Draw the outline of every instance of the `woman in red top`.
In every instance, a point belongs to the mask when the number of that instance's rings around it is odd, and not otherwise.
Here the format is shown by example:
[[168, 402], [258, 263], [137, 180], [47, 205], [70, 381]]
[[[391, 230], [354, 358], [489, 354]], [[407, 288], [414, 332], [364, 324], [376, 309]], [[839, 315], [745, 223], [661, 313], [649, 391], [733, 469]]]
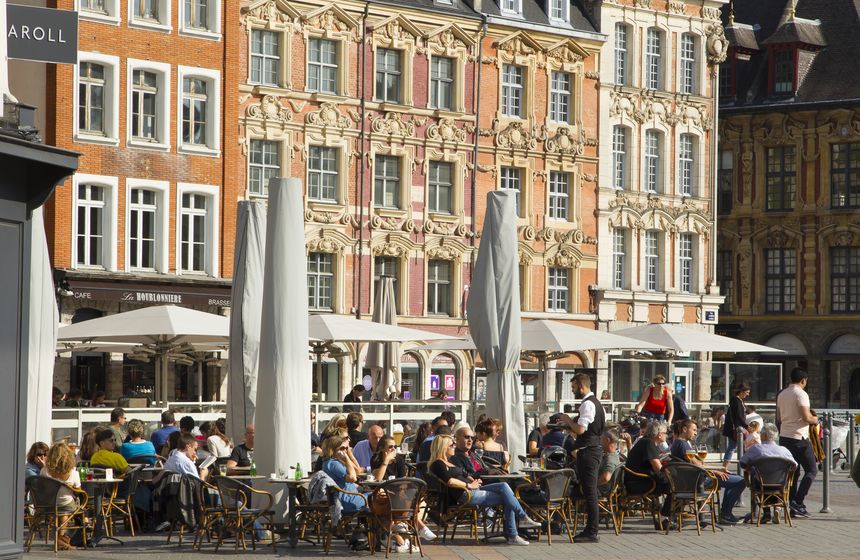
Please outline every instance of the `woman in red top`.
[[653, 378], [652, 384], [645, 390], [642, 393], [639, 401], [635, 408], [636, 412], [647, 418], [657, 420], [665, 420], [671, 425], [673, 419], [674, 413], [673, 401], [671, 392], [666, 385], [665, 377], [659, 375]]

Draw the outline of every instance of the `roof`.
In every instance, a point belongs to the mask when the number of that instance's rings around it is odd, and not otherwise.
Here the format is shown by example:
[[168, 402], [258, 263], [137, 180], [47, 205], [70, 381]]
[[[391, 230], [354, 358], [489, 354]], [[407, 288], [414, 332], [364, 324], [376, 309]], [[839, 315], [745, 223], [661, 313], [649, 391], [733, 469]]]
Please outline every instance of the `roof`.
[[[547, 6], [548, 0], [522, 0], [523, 17], [513, 17], [502, 14], [499, 5], [499, 0], [482, 0], [481, 11], [487, 15], [507, 19], [515, 26], [517, 22], [536, 24], [551, 27], [559, 27], [556, 22], [551, 23], [547, 13]], [[597, 33], [597, 29], [587, 18], [579, 0], [574, 0], [570, 3], [569, 12], [571, 29], [593, 33]]]
[[445, 13], [462, 17], [480, 18], [480, 14], [477, 14], [472, 8], [472, 4], [471, 0], [454, 0], [450, 6], [436, 0], [369, 0], [373, 4], [394, 5], [423, 10]]
[[[734, 26], [728, 25], [727, 36], [731, 45], [753, 52], [749, 60], [737, 59], [736, 94], [735, 100], [723, 101], [723, 111], [736, 112], [744, 109], [771, 105], [810, 104], [860, 99], [860, 58], [856, 54], [860, 49], [860, 0], [735, 0], [732, 5]], [[798, 44], [811, 52], [809, 65], [794, 97], [768, 95], [768, 46], [787, 43]], [[723, 7], [723, 21], [728, 24], [730, 7]], [[753, 38], [758, 47], [753, 49]]]

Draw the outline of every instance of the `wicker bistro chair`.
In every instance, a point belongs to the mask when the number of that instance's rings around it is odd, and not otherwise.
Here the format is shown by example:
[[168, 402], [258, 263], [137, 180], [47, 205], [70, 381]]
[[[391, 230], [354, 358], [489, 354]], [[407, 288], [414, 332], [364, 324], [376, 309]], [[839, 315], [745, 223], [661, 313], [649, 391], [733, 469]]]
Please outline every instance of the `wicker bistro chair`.
[[[334, 485], [327, 488], [330, 503], [338, 499], [340, 494], [360, 496], [364, 502], [364, 506], [354, 511], [341, 513], [341, 517], [336, 526], [331, 530], [326, 531], [323, 544], [325, 553], [328, 554], [331, 549], [331, 544], [335, 534], [342, 536], [347, 544], [350, 545], [350, 535], [348, 529], [354, 522], [356, 526], [356, 530], [362, 533], [366, 536], [371, 554], [375, 554], [374, 525], [373, 526], [374, 518], [368, 506], [368, 500], [365, 494], [358, 492], [349, 491]], [[358, 528], [363, 526], [363, 530]]]
[[[569, 491], [572, 479], [576, 475], [572, 469], [563, 469], [554, 471], [548, 471], [531, 482], [518, 486], [515, 491], [517, 497], [530, 514], [539, 521], [545, 521], [547, 525], [547, 532], [548, 544], [551, 545], [552, 529], [552, 521], [557, 516], [561, 518], [567, 531], [570, 542], [573, 543], [573, 534], [571, 530]], [[540, 496], [546, 500], [541, 502], [525, 501], [521, 499], [523, 491], [529, 489], [540, 490]], [[538, 529], [538, 541], [542, 530]]]
[[213, 532], [218, 524], [223, 519], [223, 509], [220, 503], [214, 503], [216, 500], [207, 500], [207, 496], [213, 494], [218, 494], [217, 487], [202, 480], [200, 484], [195, 486], [195, 504], [198, 514], [198, 524], [197, 529], [192, 547], [201, 551], [204, 537], [210, 542]]
[[[327, 528], [331, 522], [329, 512], [329, 506], [326, 502], [314, 503], [310, 502], [306, 488], [300, 485], [297, 489], [297, 526], [298, 538], [315, 545], [323, 543]], [[312, 534], [313, 540], [307, 536], [308, 527], [312, 530]]]
[[141, 465], [158, 467], [162, 467], [166, 459], [159, 455], [146, 454], [148, 455], [139, 455], [128, 458], [127, 461], [130, 465]]
[[[671, 491], [667, 499], [671, 500], [673, 515], [677, 515], [678, 533], [682, 530], [684, 513], [690, 513], [695, 519], [697, 534], [701, 536], [701, 527], [700, 516], [708, 507], [710, 514], [712, 531], [716, 533], [716, 510], [715, 495], [718, 490], [718, 481], [716, 476], [708, 470], [696, 465], [683, 461], [672, 461], [664, 466], [663, 471], [668, 478]], [[669, 531], [668, 524], [665, 529], [667, 535]]]
[[[53, 533], [54, 543], [54, 553], [58, 552], [57, 538], [61, 530], [70, 529], [81, 529], [83, 546], [86, 546], [86, 534], [87, 522], [85, 514], [89, 495], [81, 489], [70, 487], [76, 499], [72, 511], [60, 511], [57, 506], [57, 496], [62, 488], [70, 488], [64, 483], [48, 477], [33, 476], [26, 479], [26, 490], [30, 496], [32, 508], [32, 515], [30, 520], [29, 533], [26, 543], [27, 552], [30, 552], [36, 531], [44, 528], [45, 542], [49, 542], [49, 538]], [[60, 518], [68, 516], [64, 522]]]
[[134, 524], [136, 520], [136, 513], [134, 503], [134, 496], [137, 490], [140, 480], [142, 465], [140, 465], [135, 468], [127, 472], [123, 478], [123, 483], [117, 486], [115, 491], [108, 497], [105, 514], [108, 525], [109, 534], [113, 535], [113, 518], [115, 514], [121, 516], [125, 525], [130, 531], [132, 537], [135, 536]]
[[796, 471], [797, 466], [787, 459], [776, 457], [763, 457], [751, 462], [746, 466], [745, 478], [752, 497], [751, 502], [751, 511], [756, 520], [756, 526], [760, 526], [762, 510], [767, 507], [782, 507], [785, 521], [790, 526], [792, 525], [789, 513], [789, 494]]
[[[429, 491], [437, 496], [435, 514], [437, 525], [443, 530], [442, 543], [446, 543], [449, 527], [451, 527], [451, 539], [453, 540], [458, 527], [467, 524], [470, 530], [470, 538], [474, 538], [475, 544], [479, 544], [479, 518], [486, 519], [481, 507], [470, 504], [472, 493], [468, 490], [464, 490], [467, 499], [461, 504], [449, 504], [447, 488], [445, 484], [432, 473], [428, 471], [425, 476]], [[485, 541], [487, 537], [486, 524], [483, 524], [484, 535]]]
[[371, 504], [376, 499], [387, 499], [389, 506], [386, 512], [381, 515], [379, 511], [375, 511], [376, 519], [383, 537], [387, 532], [386, 558], [389, 557], [395, 528], [399, 534], [412, 537], [410, 544], [410, 553], [412, 544], [416, 542], [419, 553], [423, 558], [423, 553], [416, 523], [419, 515], [419, 509], [428, 485], [422, 480], [415, 478], [402, 478], [387, 481], [371, 495]]
[[[598, 503], [599, 513], [606, 517], [607, 527], [610, 518], [616, 535], [620, 534], [620, 524], [618, 518], [619, 511], [618, 502], [622, 490], [621, 483], [622, 467], [618, 466], [613, 472], [607, 485], [609, 492], [602, 494], [598, 492]], [[573, 532], [577, 534], [578, 526], [578, 521], [586, 502], [584, 496], [577, 496], [574, 502], [573, 523]]]
[[[637, 512], [641, 512], [643, 519], [647, 513], [653, 517], [655, 524], [660, 525], [659, 508], [659, 495], [655, 494], [656, 482], [651, 476], [634, 471], [624, 466], [620, 466], [619, 492], [616, 494], [617, 528], [619, 535], [622, 530], [625, 517]], [[637, 481], [642, 484], [642, 489], [635, 492], [631, 491], [628, 486], [631, 481]]]
[[[215, 480], [221, 501], [222, 515], [222, 522], [219, 533], [219, 538], [215, 548], [216, 553], [223, 542], [223, 536], [224, 530], [233, 530], [236, 534], [235, 547], [237, 551], [240, 541], [243, 549], [246, 550], [245, 533], [250, 531], [252, 548], [256, 551], [256, 538], [254, 524], [261, 519], [266, 521], [265, 528], [273, 530], [274, 505], [274, 499], [271, 493], [255, 489], [237, 480], [227, 477], [219, 476]], [[262, 508], [254, 508], [252, 502], [253, 496], [259, 496], [268, 503]], [[272, 549], [276, 552], [276, 541], [273, 531]]]

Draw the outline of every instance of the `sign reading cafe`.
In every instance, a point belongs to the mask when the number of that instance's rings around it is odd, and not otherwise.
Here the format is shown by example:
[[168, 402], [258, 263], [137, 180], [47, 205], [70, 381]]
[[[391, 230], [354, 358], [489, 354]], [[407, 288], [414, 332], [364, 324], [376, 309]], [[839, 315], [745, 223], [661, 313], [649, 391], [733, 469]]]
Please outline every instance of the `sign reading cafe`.
[[8, 57], [18, 59], [56, 63], [76, 64], [78, 45], [78, 12], [30, 6], [7, 4], [7, 25], [6, 34]]

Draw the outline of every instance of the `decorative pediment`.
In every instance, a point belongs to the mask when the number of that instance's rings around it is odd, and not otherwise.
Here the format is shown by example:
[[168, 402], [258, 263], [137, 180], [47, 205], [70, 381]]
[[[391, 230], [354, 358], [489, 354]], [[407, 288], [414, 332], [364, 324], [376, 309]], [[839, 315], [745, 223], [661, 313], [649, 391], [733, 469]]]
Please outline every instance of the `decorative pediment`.
[[324, 127], [348, 128], [352, 126], [352, 120], [348, 117], [344, 116], [340, 113], [336, 104], [327, 102], [321, 104], [320, 110], [308, 113], [306, 117], [306, 123], [317, 126]]
[[530, 246], [526, 243], [518, 242], [518, 261], [520, 265], [531, 265], [538, 253]]
[[306, 252], [336, 253], [342, 253], [346, 247], [354, 243], [348, 236], [336, 230], [322, 228], [311, 234], [306, 240]]
[[585, 141], [585, 136], [580, 128], [578, 132], [570, 127], [559, 127], [554, 135], [546, 141], [546, 151], [550, 153], [575, 157], [580, 156], [584, 153]]
[[405, 17], [400, 14], [397, 14], [372, 25], [372, 31], [374, 38], [380, 39], [393, 45], [402, 45], [404, 41], [410, 41], [414, 42], [422, 36], [421, 30], [414, 25]]
[[560, 244], [549, 249], [546, 254], [545, 261], [548, 266], [566, 268], [578, 268], [582, 261], [583, 255], [577, 248], [566, 244]]
[[766, 243], [769, 248], [783, 248], [787, 246], [789, 239], [788, 235], [784, 232], [780, 230], [775, 230], [767, 233]]
[[565, 39], [545, 48], [546, 56], [559, 64], [576, 64], [581, 62], [588, 57], [588, 52], [578, 45], [575, 41], [569, 39]]
[[440, 141], [444, 143], [464, 143], [467, 138], [467, 131], [463, 128], [457, 128], [455, 120], [448, 118], [442, 118], [436, 123], [428, 127], [426, 134], [428, 139]]
[[446, 53], [458, 48], [464, 48], [468, 49], [475, 45], [475, 41], [471, 36], [454, 23], [449, 23], [430, 32], [425, 35], [425, 39], [427, 44], [436, 51]]
[[324, 31], [328, 34], [337, 33], [355, 33], [360, 24], [346, 12], [336, 5], [332, 3], [312, 11], [304, 15], [302, 19], [305, 25], [312, 28]]
[[459, 259], [465, 254], [468, 249], [467, 245], [449, 238], [442, 238], [436, 246], [425, 246], [425, 258], [430, 259], [453, 260]]
[[372, 120], [371, 128], [374, 133], [405, 138], [415, 137], [416, 127], [413, 121], [404, 121], [402, 113], [392, 112], [388, 112], [383, 116], [377, 117]]
[[501, 53], [504, 53], [511, 57], [519, 55], [524, 56], [534, 55], [543, 50], [542, 45], [523, 31], [517, 31], [495, 42], [494, 45]]
[[293, 113], [288, 109], [282, 105], [279, 97], [272, 95], [265, 95], [259, 103], [250, 105], [246, 108], [246, 116], [250, 119], [258, 119], [267, 122], [272, 122], [280, 124], [285, 124], [293, 120]]
[[279, 28], [284, 28], [300, 20], [301, 14], [292, 7], [284, 0], [257, 0], [241, 10], [240, 19], [244, 25], [254, 25], [260, 27], [265, 27], [270, 29]]
[[405, 258], [415, 247], [414, 243], [405, 235], [389, 234], [375, 236], [371, 241], [371, 251], [374, 256], [383, 256], [390, 257]]
[[523, 123], [519, 121], [513, 121], [497, 133], [495, 139], [495, 145], [501, 148], [532, 150], [536, 148], [539, 137], [535, 131], [527, 129]]

